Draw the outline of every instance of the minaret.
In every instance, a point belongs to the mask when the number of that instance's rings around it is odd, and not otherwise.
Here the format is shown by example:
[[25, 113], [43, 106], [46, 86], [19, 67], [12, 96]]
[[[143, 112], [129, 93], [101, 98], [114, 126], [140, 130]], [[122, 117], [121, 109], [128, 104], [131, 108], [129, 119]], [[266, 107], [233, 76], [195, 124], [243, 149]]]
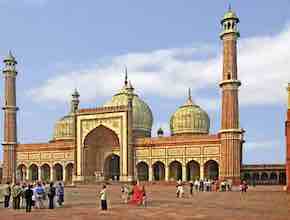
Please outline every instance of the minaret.
[[288, 83], [287, 91], [288, 93], [288, 104], [287, 115], [287, 119], [285, 124], [286, 140], [286, 168], [287, 186], [287, 192], [289, 192], [290, 194], [290, 83]]
[[16, 182], [16, 157], [17, 135], [17, 126], [16, 119], [17, 119], [16, 115], [18, 108], [16, 105], [16, 78], [17, 74], [16, 67], [17, 62], [10, 50], [8, 56], [4, 60], [4, 67], [3, 71], [5, 88], [4, 95], [4, 104], [3, 108], [4, 116], [4, 136], [2, 146], [3, 144], [3, 181], [10, 181]]
[[136, 178], [134, 178], [135, 175], [134, 170], [135, 164], [134, 157], [133, 138], [133, 101], [134, 89], [130, 81], [128, 83], [127, 80], [127, 69], [126, 71], [126, 78], [125, 82], [126, 88], [128, 92], [128, 102], [127, 106], [128, 106], [127, 116], [127, 120], [128, 126], [127, 125], [128, 133], [127, 131], [128, 139], [128, 146], [127, 150], [128, 154], [128, 162], [127, 160], [128, 168], [128, 181], [132, 181]]
[[229, 179], [233, 181], [233, 184], [239, 184], [240, 180], [241, 156], [244, 130], [240, 129], [239, 118], [239, 112], [238, 91], [241, 83], [238, 79], [237, 68], [237, 40], [240, 36], [237, 26], [239, 19], [230, 7], [221, 21], [222, 28], [222, 32], [220, 33], [220, 37], [223, 42], [223, 68], [222, 79], [219, 84], [222, 91], [222, 108], [220, 137], [221, 139], [221, 150], [220, 173], [220, 179]]
[[77, 139], [77, 113], [79, 106], [79, 97], [80, 97], [79, 93], [76, 88], [72, 94], [71, 105], [71, 113], [73, 117], [73, 123], [72, 130], [73, 128], [74, 146], [74, 179], [72, 180], [76, 180], [77, 174]]

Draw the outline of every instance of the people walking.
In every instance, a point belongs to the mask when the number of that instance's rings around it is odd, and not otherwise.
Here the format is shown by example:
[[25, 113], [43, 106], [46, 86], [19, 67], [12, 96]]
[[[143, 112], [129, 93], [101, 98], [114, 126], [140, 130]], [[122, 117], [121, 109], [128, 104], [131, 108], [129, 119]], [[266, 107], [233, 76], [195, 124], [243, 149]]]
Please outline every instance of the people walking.
[[10, 199], [11, 195], [11, 189], [10, 182], [6, 182], [5, 186], [4, 187], [4, 208], [9, 208]]
[[61, 182], [59, 182], [57, 189], [57, 201], [60, 207], [61, 206], [62, 206], [64, 202], [64, 188]]
[[53, 209], [54, 207], [54, 198], [56, 194], [56, 190], [53, 183], [51, 181], [50, 186], [48, 190], [49, 207], [49, 209]]
[[26, 201], [26, 212], [31, 212], [32, 202], [32, 198], [33, 194], [32, 185], [29, 184], [28, 187], [24, 192], [24, 197]]
[[104, 184], [101, 191], [100, 192], [101, 209], [102, 210], [107, 210], [107, 196], [106, 185]]

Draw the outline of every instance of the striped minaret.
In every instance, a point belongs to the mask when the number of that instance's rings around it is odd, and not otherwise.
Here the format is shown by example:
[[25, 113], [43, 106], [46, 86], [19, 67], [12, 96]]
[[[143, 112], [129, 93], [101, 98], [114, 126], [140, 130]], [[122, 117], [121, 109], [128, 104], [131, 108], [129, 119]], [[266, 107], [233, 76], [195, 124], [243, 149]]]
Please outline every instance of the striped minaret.
[[3, 144], [3, 181], [9, 181], [16, 182], [16, 157], [17, 135], [17, 122], [16, 124], [18, 106], [17, 108], [16, 103], [16, 78], [17, 74], [16, 67], [17, 62], [15, 58], [10, 51], [8, 55], [4, 60], [4, 66], [3, 72], [4, 80], [4, 104], [3, 108], [4, 118], [4, 136], [2, 146]]

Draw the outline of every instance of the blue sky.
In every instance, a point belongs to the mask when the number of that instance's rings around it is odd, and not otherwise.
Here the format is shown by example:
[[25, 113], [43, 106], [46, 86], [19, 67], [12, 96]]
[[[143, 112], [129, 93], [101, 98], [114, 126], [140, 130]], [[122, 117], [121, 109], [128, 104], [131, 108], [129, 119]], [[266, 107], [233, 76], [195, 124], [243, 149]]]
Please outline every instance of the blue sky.
[[[136, 1], [130, 0], [116, 1], [110, 0], [102, 1], [10, 0], [0, 0], [1, 37], [0, 54], [3, 58], [11, 48], [19, 63], [17, 82], [17, 102], [20, 109], [18, 113], [18, 135], [20, 143], [35, 142], [46, 142], [52, 137], [54, 122], [68, 112], [70, 95], [74, 87], [78, 87], [81, 95], [81, 107], [91, 107], [100, 106], [121, 88], [123, 81], [123, 71], [125, 64], [137, 94], [149, 104], [154, 114], [154, 123], [153, 136], [160, 125], [168, 132], [168, 125], [171, 114], [186, 101], [187, 88], [191, 87], [194, 101], [209, 113], [211, 120], [211, 133], [216, 133], [220, 125], [220, 93], [218, 85], [221, 74], [221, 43], [219, 39], [220, 19], [227, 9], [229, 1], [192, 1], [186, 0], [172, 1], [158, 0]], [[285, 163], [285, 153], [284, 126], [286, 107], [286, 85], [290, 80], [290, 4], [289, 0], [271, 1], [256, 1], [231, 1], [232, 7], [240, 18], [239, 28], [241, 35], [238, 47], [238, 60], [239, 76], [242, 82], [240, 93], [240, 105], [241, 126], [246, 130], [243, 163]], [[3, 129], [2, 116], [0, 137], [2, 141]], [[3, 92], [3, 82], [0, 87]]]

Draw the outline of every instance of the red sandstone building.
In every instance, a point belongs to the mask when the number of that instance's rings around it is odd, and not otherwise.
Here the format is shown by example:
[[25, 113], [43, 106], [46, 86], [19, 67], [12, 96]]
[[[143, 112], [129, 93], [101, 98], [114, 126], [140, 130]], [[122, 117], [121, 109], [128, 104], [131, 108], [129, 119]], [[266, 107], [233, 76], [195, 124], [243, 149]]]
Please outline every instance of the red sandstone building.
[[135, 93], [133, 87], [126, 77], [123, 87], [104, 106], [88, 109], [79, 109], [79, 95], [76, 90], [72, 96], [70, 112], [56, 123], [52, 140], [46, 143], [22, 144], [18, 143], [17, 138], [16, 114], [18, 109], [16, 105], [16, 92], [15, 81], [17, 74], [16, 67], [17, 61], [11, 53], [4, 60], [5, 66], [3, 72], [5, 84], [4, 110], [4, 147], [3, 180], [28, 180], [32, 181], [41, 180], [62, 180], [66, 182], [84, 182], [108, 179], [127, 181], [134, 179], [149, 181], [175, 181], [179, 179], [186, 181], [198, 178], [209, 179], [230, 180], [234, 183], [239, 183], [241, 178], [253, 180], [257, 183], [285, 183], [285, 165], [242, 165], [242, 149], [244, 141], [244, 130], [240, 127], [238, 94], [241, 83], [238, 77], [237, 58], [237, 41], [240, 35], [238, 29], [239, 19], [233, 11], [229, 9], [225, 14], [221, 21], [222, 30], [220, 36], [223, 46], [223, 69], [220, 82], [217, 82], [222, 93], [221, 98], [222, 109], [220, 131], [216, 134], [209, 134], [210, 120], [206, 111], [192, 101], [190, 90], [185, 103], [179, 107], [170, 119], [171, 136], [165, 137], [161, 128], [155, 138], [151, 136], [153, 117], [150, 107]]

